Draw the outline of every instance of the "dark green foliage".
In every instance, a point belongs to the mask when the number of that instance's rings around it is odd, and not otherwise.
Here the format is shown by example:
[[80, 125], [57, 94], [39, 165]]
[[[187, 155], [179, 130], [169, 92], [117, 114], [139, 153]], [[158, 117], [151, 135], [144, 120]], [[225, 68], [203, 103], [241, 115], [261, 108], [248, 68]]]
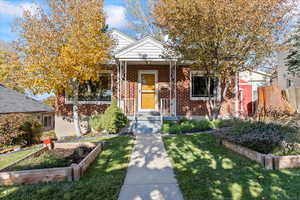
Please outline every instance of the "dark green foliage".
[[299, 131], [295, 128], [278, 124], [261, 122], [257, 121], [251, 121], [235, 120], [232, 130], [221, 136], [222, 137], [229, 140], [233, 142], [265, 154], [274, 153], [279, 153], [284, 155], [293, 154], [292, 152], [297, 151], [298, 146], [297, 143], [300, 139], [300, 135]]
[[294, 32], [288, 41], [288, 42], [291, 46], [290, 50], [289, 48], [289, 53], [286, 59], [287, 61], [288, 71], [292, 73], [293, 74], [300, 75], [300, 17], [297, 23], [294, 28], [295, 28]]
[[120, 129], [124, 128], [127, 125], [128, 121], [127, 117], [122, 112], [118, 107], [117, 105], [117, 101], [116, 99], [112, 99], [112, 103], [111, 104], [106, 110], [104, 114], [102, 115], [93, 116], [90, 121], [90, 123], [91, 127], [97, 131], [102, 131], [100, 130], [106, 131], [109, 133], [114, 134], [118, 133]]
[[222, 124], [221, 120], [212, 121], [206, 120], [198, 120], [200, 121], [194, 120], [190, 120], [183, 118], [184, 119], [180, 119], [178, 122], [170, 121], [164, 121], [164, 123], [162, 127], [162, 132], [165, 133], [177, 134], [186, 133], [197, 132], [201, 131], [205, 131], [217, 128], [219, 128]]
[[36, 140], [42, 132], [42, 126], [39, 122], [33, 120], [27, 121], [19, 128], [27, 134], [22, 135], [22, 140], [25, 140], [28, 145], [31, 145], [37, 142]]

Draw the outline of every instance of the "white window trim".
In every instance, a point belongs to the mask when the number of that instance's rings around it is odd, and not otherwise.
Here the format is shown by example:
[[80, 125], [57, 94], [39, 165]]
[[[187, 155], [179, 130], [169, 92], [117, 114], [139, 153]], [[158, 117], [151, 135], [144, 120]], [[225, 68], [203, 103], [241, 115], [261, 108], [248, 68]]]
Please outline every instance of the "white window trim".
[[[111, 103], [111, 101], [78, 101], [78, 104], [83, 105], [110, 105]], [[103, 74], [110, 73], [111, 75], [111, 86], [112, 96], [113, 94], [113, 71], [111, 70], [104, 70], [98, 74]], [[69, 100], [69, 98], [67, 94], [65, 97], [65, 104], [69, 105], [74, 103], [72, 102], [74, 101]]]
[[[192, 94], [192, 76], [195, 75], [203, 75], [201, 76], [205, 77], [205, 72], [203, 71], [197, 70], [193, 70], [191, 71], [190, 72], [190, 100], [194, 101], [198, 101], [200, 100], [205, 101], [209, 100], [209, 97], [193, 97]], [[214, 94], [213, 96], [214, 98], [216, 94]]]

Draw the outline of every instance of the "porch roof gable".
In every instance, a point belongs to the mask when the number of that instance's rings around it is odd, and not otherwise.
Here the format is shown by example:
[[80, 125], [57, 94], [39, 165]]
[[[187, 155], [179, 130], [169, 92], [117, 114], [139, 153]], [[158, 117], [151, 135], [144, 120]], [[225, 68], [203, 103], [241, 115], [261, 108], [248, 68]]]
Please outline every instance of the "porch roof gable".
[[135, 39], [115, 29], [113, 30], [112, 30], [111, 34], [116, 43], [116, 45], [114, 51], [115, 52], [117, 52], [131, 45], [132, 44], [138, 42]]
[[171, 60], [169, 59], [164, 57], [165, 49], [163, 43], [153, 38], [153, 37], [148, 36], [116, 52], [115, 57], [115, 58], [119, 59], [146, 60]]

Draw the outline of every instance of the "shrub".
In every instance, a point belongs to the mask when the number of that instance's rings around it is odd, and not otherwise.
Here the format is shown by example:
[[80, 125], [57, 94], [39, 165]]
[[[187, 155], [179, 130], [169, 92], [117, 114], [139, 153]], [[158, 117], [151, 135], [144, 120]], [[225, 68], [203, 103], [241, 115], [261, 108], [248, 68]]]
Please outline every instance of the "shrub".
[[207, 120], [202, 120], [198, 121], [194, 121], [194, 122], [196, 125], [197, 130], [202, 131], [204, 131], [209, 130], [213, 128], [213, 125], [211, 121]]
[[102, 114], [98, 115], [96, 115], [92, 116], [89, 122], [89, 123], [93, 130], [97, 131], [99, 132], [103, 130], [103, 124], [104, 124], [103, 120], [104, 118]]
[[125, 127], [127, 125], [128, 121], [127, 117], [126, 117], [118, 107], [117, 105], [117, 101], [116, 99], [112, 99], [112, 103], [111, 104], [104, 113], [105, 114], [101, 115], [93, 116], [90, 121], [90, 124], [92, 128], [98, 131], [104, 130], [108, 132], [109, 133], [114, 134], [118, 133], [120, 129]]
[[25, 134], [25, 131], [21, 130], [20, 128], [24, 122], [21, 118], [17, 116], [13, 116], [13, 117], [1, 120], [0, 125], [0, 144], [4, 146], [9, 145], [13, 145], [20, 144], [21, 142], [20, 140], [21, 136]]
[[33, 120], [27, 119], [22, 116], [17, 115], [13, 115], [13, 116], [6, 117], [0, 121], [0, 145], [30, 145], [34, 143], [35, 142], [34, 138], [39, 136], [42, 130], [42, 126], [37, 122]]
[[161, 132], [164, 133], [169, 133], [170, 131], [171, 125], [169, 123], [165, 123], [162, 125], [162, 129]]
[[26, 141], [27, 145], [31, 145], [37, 142], [38, 140], [38, 138], [42, 132], [42, 126], [39, 122], [32, 120], [30, 120], [25, 122], [21, 125], [20, 129], [26, 133], [21, 136], [21, 139]]
[[169, 133], [173, 134], [176, 133], [176, 134], [192, 132], [200, 131], [204, 131], [219, 127], [221, 122], [218, 120], [214, 121], [204, 120], [196, 121], [198, 120], [190, 120], [183, 118], [176, 122], [176, 123], [172, 121], [164, 121], [164, 123], [162, 127], [162, 132], [165, 133]]
[[181, 125], [176, 123], [177, 124], [173, 124], [170, 129], [170, 133], [173, 134], [181, 134], [182, 132]]

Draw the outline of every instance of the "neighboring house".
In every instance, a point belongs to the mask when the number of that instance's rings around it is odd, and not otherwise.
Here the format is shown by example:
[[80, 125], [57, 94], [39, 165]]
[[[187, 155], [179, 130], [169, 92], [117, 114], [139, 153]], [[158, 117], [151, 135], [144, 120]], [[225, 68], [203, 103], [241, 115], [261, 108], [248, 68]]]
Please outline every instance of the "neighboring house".
[[276, 70], [276, 74], [272, 81], [273, 85], [277, 85], [278, 86], [282, 89], [287, 89], [291, 87], [296, 87], [300, 86], [300, 77], [296, 76], [293, 75], [288, 72], [288, 67], [286, 64], [287, 52], [282, 52], [278, 54], [278, 65]]
[[258, 96], [258, 87], [270, 85], [271, 76], [264, 72], [257, 70], [259, 71], [251, 71], [243, 72], [239, 74], [239, 111], [241, 116], [251, 116], [255, 114], [256, 108], [256, 103]]
[[25, 95], [13, 90], [0, 85], [0, 118], [4, 116], [8, 116], [12, 115], [19, 114], [25, 117], [29, 117], [30, 118], [35, 119], [40, 122], [43, 127], [44, 131], [46, 131], [53, 130], [55, 125], [55, 109], [51, 107], [33, 99], [26, 96]]
[[[207, 118], [207, 102], [208, 96], [206, 90], [206, 82], [207, 78], [202, 71], [192, 69], [189, 65], [178, 62], [176, 58], [167, 58], [163, 56], [165, 52], [164, 45], [160, 42], [151, 37], [146, 37], [138, 41], [118, 31], [114, 30], [112, 34], [117, 43], [114, 53], [114, 59], [109, 67], [100, 74], [101, 78], [101, 82], [97, 83], [88, 83], [80, 86], [80, 90], [79, 99], [81, 104], [79, 109], [82, 116], [89, 116], [96, 113], [102, 113], [110, 104], [113, 97], [117, 98], [119, 107], [132, 119], [147, 116], [162, 116], [172, 118], [182, 117], [195, 118]], [[57, 97], [57, 113], [56, 122], [58, 124], [56, 131], [59, 134], [74, 134], [74, 127], [72, 124], [72, 98], [62, 95]], [[238, 82], [234, 76], [232, 79], [235, 84], [228, 93], [226, 102], [222, 105], [221, 114], [222, 117], [235, 116], [239, 111], [238, 99], [233, 96], [234, 91], [238, 92]]]

